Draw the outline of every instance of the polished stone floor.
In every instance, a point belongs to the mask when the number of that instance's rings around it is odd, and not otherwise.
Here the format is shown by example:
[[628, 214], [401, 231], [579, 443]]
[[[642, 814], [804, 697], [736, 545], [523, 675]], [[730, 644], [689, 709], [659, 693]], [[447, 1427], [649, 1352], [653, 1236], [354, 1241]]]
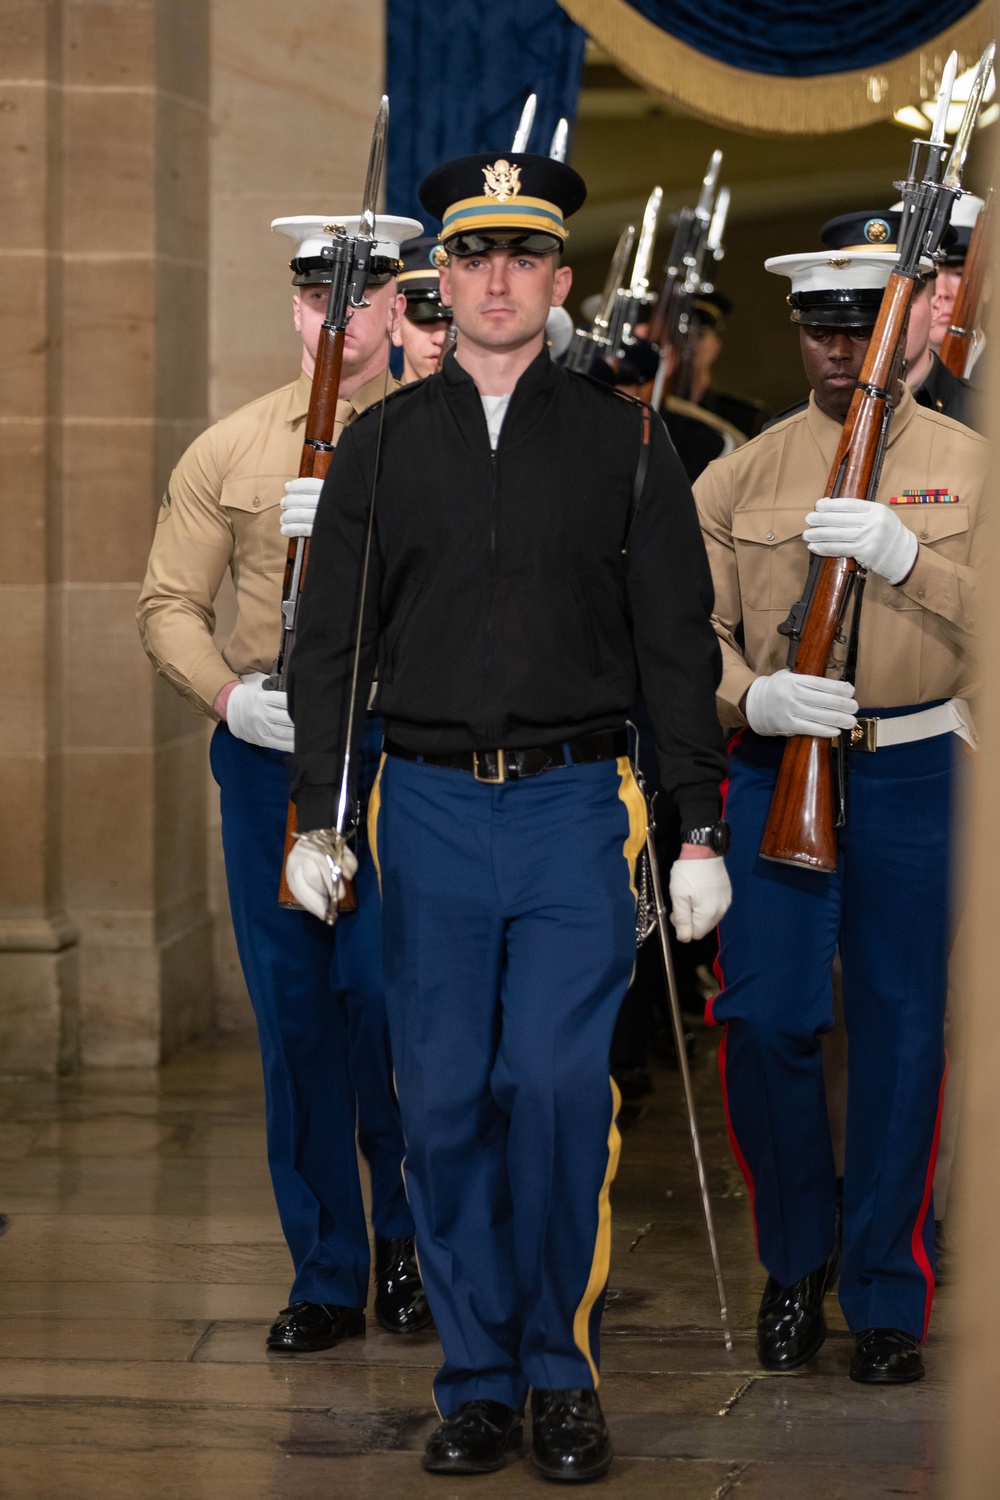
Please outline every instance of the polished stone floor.
[[[285, 1302], [290, 1273], [265, 1174], [260, 1071], [251, 1042], [231, 1039], [198, 1045], [158, 1072], [93, 1073], [56, 1083], [0, 1083], [0, 1210], [10, 1216], [0, 1247], [0, 1495], [9, 1500], [329, 1500], [529, 1496], [547, 1492], [522, 1461], [487, 1479], [457, 1482], [422, 1475], [417, 1453], [434, 1420], [429, 1387], [438, 1349], [432, 1336], [402, 1342], [373, 1328], [366, 1339], [305, 1359], [265, 1358], [262, 1341], [268, 1321]], [[765, 1377], [753, 1360], [752, 1328], [763, 1278], [755, 1262], [747, 1197], [726, 1143], [711, 1045], [706, 1040], [696, 1073], [735, 1336], [735, 1353], [724, 1349], [675, 1072], [658, 1072], [653, 1100], [630, 1115], [614, 1202], [614, 1249], [604, 1340], [602, 1391], [619, 1458], [602, 1491], [636, 1500], [655, 1495], [670, 1500], [876, 1500], [933, 1496], [942, 1444], [948, 1340], [932, 1336], [927, 1348], [930, 1377], [920, 1386], [881, 1392], [854, 1387], [846, 1378], [849, 1342], [834, 1301], [828, 1303], [833, 1333], [814, 1368], [788, 1377]], [[941, 1294], [935, 1327], [947, 1328], [947, 1293]]]

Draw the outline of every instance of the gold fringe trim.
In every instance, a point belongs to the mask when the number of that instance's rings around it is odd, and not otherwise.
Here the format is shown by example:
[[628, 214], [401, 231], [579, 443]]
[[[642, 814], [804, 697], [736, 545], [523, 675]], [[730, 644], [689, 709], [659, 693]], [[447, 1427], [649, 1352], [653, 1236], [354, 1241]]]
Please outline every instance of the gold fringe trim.
[[968, 15], [924, 46], [875, 68], [801, 78], [786, 78], [747, 71], [715, 61], [661, 30], [622, 0], [558, 0], [561, 6], [613, 59], [623, 72], [699, 116], [716, 124], [760, 134], [817, 134], [850, 130], [891, 118], [896, 110], [933, 96], [948, 52], [958, 50], [960, 72], [975, 63], [992, 36], [995, 21], [993, 0], [983, 0]]

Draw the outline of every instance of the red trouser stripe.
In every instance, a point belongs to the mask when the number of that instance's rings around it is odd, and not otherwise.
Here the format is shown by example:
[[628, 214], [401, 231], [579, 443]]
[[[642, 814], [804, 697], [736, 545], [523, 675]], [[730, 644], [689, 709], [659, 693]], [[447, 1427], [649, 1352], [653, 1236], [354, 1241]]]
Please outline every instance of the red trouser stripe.
[[945, 1089], [948, 1073], [948, 1060], [946, 1054], [945, 1067], [940, 1087], [934, 1132], [922, 1200], [911, 1238], [911, 1248], [914, 1259], [924, 1276], [927, 1288], [925, 1302], [925, 1313], [922, 1339], [926, 1339], [930, 1319], [935, 1287], [935, 1277], [929, 1261], [923, 1239], [925, 1224], [932, 1197], [933, 1182], [939, 1145]]

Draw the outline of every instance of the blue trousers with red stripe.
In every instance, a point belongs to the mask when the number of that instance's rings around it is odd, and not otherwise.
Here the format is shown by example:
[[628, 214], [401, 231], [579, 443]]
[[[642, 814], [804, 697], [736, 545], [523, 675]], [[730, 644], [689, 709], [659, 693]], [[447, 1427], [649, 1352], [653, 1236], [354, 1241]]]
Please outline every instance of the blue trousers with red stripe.
[[609, 1050], [615, 1022], [636, 958], [632, 864], [645, 833], [645, 810], [627, 761], [568, 766], [504, 785], [483, 785], [468, 773], [387, 757], [370, 804], [370, 836], [381, 869], [386, 996], [406, 1146], [405, 1175], [415, 1222], [421, 1273], [445, 1352], [434, 1395], [443, 1416], [468, 1399], [489, 1398], [521, 1410], [528, 1388], [594, 1387], [598, 1378], [598, 1334], [610, 1256], [610, 1186], [618, 1159], [617, 1095], [609, 1076]]
[[[222, 829], [228, 890], [238, 950], [256, 1020], [264, 1073], [268, 1159], [279, 1216], [296, 1272], [289, 1299], [364, 1308], [367, 1300], [370, 1263], [368, 1232], [358, 1168], [358, 1143], [371, 1168], [373, 1229], [383, 1237], [411, 1236], [414, 1229], [401, 1178], [403, 1139], [393, 1081], [382, 981], [380, 900], [374, 868], [362, 838], [356, 884], [360, 907], [331, 930], [304, 912], [279, 908], [277, 899], [289, 795], [289, 778], [284, 754], [243, 742], [221, 724], [213, 735], [210, 764], [221, 791]], [[382, 736], [380, 720], [367, 721], [359, 786], [365, 795], [376, 773]]]
[[727, 860], [734, 900], [720, 928], [722, 990], [710, 1007], [710, 1019], [727, 1027], [719, 1055], [731, 1137], [753, 1199], [760, 1259], [779, 1284], [789, 1285], [822, 1265], [834, 1247], [835, 1171], [824, 1089], [821, 1038], [833, 1025], [831, 969], [839, 947], [849, 1053], [840, 1306], [852, 1331], [888, 1326], [924, 1338], [935, 1285], [932, 1184], [945, 1065], [943, 1037], [949, 943], [950, 853], [954, 767], [963, 746], [953, 734], [851, 757], [848, 825], [839, 831], [838, 871], [828, 876], [762, 860], [758, 853], [784, 743], [746, 733], [732, 749], [726, 812], [734, 836]]

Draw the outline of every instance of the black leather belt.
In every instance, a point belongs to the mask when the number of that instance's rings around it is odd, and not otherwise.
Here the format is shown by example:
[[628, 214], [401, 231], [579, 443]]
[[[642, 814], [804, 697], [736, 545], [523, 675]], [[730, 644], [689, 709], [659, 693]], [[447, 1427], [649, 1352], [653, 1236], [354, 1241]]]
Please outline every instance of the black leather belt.
[[407, 760], [444, 768], [469, 772], [481, 783], [496, 784], [538, 775], [546, 771], [574, 764], [588, 764], [615, 759], [628, 754], [628, 742], [626, 729], [601, 731], [541, 747], [464, 751], [441, 754], [421, 754], [387, 739], [384, 746], [386, 754]]

